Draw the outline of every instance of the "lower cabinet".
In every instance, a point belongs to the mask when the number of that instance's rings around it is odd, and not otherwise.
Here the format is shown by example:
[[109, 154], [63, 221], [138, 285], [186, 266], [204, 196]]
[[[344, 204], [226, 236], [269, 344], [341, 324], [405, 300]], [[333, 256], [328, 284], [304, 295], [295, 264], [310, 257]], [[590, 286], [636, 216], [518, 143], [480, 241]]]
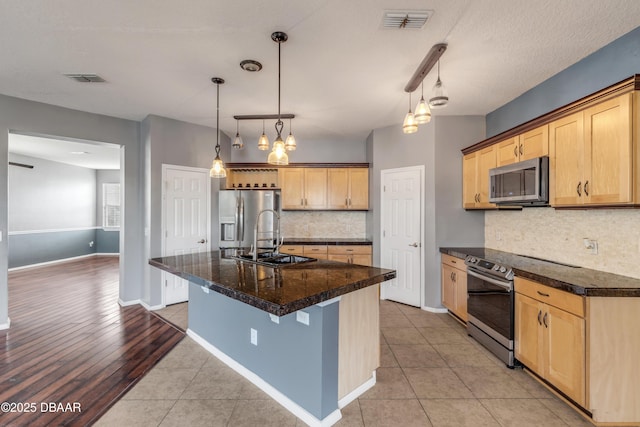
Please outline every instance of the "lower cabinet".
[[466, 269], [463, 260], [446, 254], [442, 254], [442, 304], [451, 312], [463, 321], [467, 322], [467, 278]]
[[528, 368], [553, 385], [581, 406], [585, 406], [586, 352], [584, 306], [584, 298], [576, 295], [561, 291], [524, 279], [516, 278], [515, 285], [516, 292], [515, 301], [515, 357]]

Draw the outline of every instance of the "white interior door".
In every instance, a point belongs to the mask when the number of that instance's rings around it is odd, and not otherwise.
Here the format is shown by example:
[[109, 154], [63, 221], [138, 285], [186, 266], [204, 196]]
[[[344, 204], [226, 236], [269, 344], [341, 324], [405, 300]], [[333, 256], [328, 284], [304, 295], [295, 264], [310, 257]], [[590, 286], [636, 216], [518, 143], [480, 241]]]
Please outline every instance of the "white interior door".
[[[208, 170], [175, 166], [163, 165], [163, 256], [181, 255], [206, 251], [210, 250], [210, 179]], [[174, 304], [188, 300], [188, 281], [179, 278], [175, 275], [163, 272], [164, 292], [164, 305]]]
[[382, 189], [381, 202], [382, 209], [381, 214], [381, 259], [382, 267], [396, 270], [398, 275], [395, 279], [383, 283], [381, 289], [381, 298], [395, 301], [418, 307], [422, 307], [424, 252], [421, 242], [424, 227], [423, 218], [424, 190], [424, 166], [416, 166], [382, 171], [381, 184]]

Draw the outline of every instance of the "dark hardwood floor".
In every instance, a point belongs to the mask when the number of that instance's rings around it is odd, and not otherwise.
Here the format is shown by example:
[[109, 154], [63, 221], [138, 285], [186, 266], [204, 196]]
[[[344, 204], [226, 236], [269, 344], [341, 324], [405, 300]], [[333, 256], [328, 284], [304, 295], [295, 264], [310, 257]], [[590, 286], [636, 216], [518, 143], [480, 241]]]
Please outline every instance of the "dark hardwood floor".
[[4, 402], [0, 414], [0, 426], [41, 426], [64, 425], [80, 426], [89, 425], [96, 420], [184, 337], [184, 333], [139, 305], [120, 307], [118, 303], [118, 257], [93, 257], [59, 264], [9, 272], [9, 314], [11, 321], [11, 329], [0, 331], [0, 339], [5, 344], [0, 350], [0, 402]]

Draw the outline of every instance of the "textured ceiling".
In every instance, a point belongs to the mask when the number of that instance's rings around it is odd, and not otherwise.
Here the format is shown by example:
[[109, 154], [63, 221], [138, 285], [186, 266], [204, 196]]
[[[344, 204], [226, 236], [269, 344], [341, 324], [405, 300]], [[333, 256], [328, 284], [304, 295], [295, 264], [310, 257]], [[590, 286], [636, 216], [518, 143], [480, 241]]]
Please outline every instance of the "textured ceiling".
[[[400, 123], [409, 105], [403, 88], [432, 45], [443, 42], [449, 45], [441, 60], [441, 76], [450, 96], [450, 105], [434, 115], [484, 115], [631, 30], [640, 26], [640, 1], [630, 0], [272, 0], [103, 1], [91, 0], [41, 0], [19, 1], [0, 0], [0, 57], [0, 93], [91, 112], [140, 121], [150, 114], [215, 127], [215, 87], [210, 80], [215, 75], [227, 80], [221, 87], [221, 130], [234, 135], [236, 126], [233, 115], [277, 113], [277, 45], [269, 37], [275, 29], [287, 32], [290, 40], [282, 45], [282, 112], [295, 113], [294, 131], [301, 145], [306, 140], [363, 141], [372, 129]], [[388, 9], [430, 9], [434, 13], [422, 30], [382, 29], [382, 13]], [[64, 77], [62, 73], [96, 73], [108, 81], [102, 84], [81, 84]], [[260, 134], [261, 122], [243, 122], [240, 129], [248, 142]], [[238, 66], [242, 59], [256, 59], [265, 66], [260, 73], [247, 73]], [[436, 80], [435, 69], [424, 80], [426, 98]]]

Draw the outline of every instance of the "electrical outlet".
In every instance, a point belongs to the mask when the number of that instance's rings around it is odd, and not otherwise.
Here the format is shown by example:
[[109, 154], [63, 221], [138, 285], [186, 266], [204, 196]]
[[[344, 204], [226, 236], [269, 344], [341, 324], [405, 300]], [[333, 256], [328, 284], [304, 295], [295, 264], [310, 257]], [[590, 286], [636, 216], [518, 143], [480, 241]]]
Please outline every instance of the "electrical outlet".
[[258, 331], [252, 328], [250, 330], [250, 343], [256, 346], [258, 345]]
[[502, 239], [502, 232], [497, 230], [495, 232], [495, 240], [497, 241], [501, 241]]
[[302, 311], [297, 311], [296, 314], [296, 320], [301, 323], [307, 325], [309, 325], [309, 313]]
[[89, 247], [93, 247], [94, 245], [94, 241], [90, 241], [89, 243]]
[[597, 240], [595, 240], [587, 238], [583, 238], [583, 242], [585, 249], [589, 250], [591, 255], [597, 255], [598, 253], [598, 244]]

